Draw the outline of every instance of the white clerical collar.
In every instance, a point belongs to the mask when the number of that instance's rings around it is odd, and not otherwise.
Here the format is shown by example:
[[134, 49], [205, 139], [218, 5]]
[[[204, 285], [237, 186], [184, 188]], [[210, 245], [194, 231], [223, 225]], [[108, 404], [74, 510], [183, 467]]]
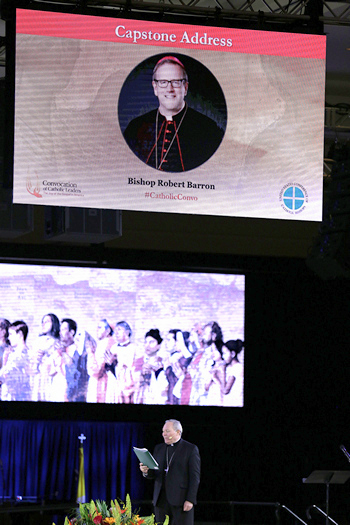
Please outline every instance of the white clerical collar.
[[168, 121], [173, 121], [175, 117], [181, 113], [184, 109], [186, 105], [186, 103], [184, 100], [181, 110], [179, 111], [175, 114], [165, 114], [165, 112], [163, 113], [159, 108], [159, 113]]

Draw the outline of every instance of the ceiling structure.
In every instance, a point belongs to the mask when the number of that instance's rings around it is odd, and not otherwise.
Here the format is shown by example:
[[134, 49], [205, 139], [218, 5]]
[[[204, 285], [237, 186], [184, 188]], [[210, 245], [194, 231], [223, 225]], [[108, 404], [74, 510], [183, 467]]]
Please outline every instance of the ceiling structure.
[[72, 6], [78, 8], [98, 8], [114, 10], [131, 10], [135, 12], [155, 11], [164, 13], [174, 13], [192, 16], [214, 16], [220, 19], [237, 19], [241, 22], [245, 20], [258, 19], [267, 19], [271, 21], [289, 23], [293, 21], [308, 23], [314, 23], [350, 25], [350, 4], [348, 0], [338, 1], [328, 0], [206, 0], [95, 0], [32, 0], [31, 6], [39, 5], [62, 6]]

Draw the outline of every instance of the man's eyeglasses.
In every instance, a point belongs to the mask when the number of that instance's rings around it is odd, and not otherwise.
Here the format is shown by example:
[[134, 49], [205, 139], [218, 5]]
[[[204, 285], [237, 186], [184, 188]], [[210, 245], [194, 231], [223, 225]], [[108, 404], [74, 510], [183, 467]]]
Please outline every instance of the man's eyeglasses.
[[167, 80], [162, 79], [160, 80], [154, 79], [154, 82], [156, 82], [160, 88], [167, 88], [170, 83], [173, 88], [177, 88], [181, 87], [182, 83], [187, 81], [184, 78], [183, 79], [179, 79]]

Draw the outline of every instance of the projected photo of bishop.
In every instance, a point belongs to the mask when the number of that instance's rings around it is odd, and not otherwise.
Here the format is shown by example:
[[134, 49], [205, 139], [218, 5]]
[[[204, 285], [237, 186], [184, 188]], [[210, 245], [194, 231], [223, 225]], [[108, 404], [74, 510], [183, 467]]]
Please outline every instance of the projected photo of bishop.
[[[210, 71], [196, 60], [180, 55], [157, 55], [139, 65], [126, 79], [119, 98], [119, 121], [125, 139], [129, 147], [138, 158], [149, 166], [163, 172], [183, 172], [195, 169], [210, 159], [219, 147], [224, 136], [227, 120], [227, 110], [224, 96], [220, 86]], [[146, 111], [150, 107], [154, 108]]]

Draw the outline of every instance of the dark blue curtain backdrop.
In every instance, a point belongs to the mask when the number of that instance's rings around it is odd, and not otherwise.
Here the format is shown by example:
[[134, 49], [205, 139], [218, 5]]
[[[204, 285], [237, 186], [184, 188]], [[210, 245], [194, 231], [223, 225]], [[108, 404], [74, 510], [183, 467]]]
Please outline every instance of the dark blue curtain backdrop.
[[77, 492], [79, 435], [83, 433], [86, 437], [84, 444], [84, 452], [86, 491], [87, 499], [99, 499], [124, 498], [128, 492], [132, 499], [142, 499], [144, 483], [138, 467], [139, 463], [131, 446], [144, 446], [143, 433], [143, 425], [138, 423], [120, 423], [53, 421], [24, 421], [0, 420], [0, 497], [2, 501], [20, 496], [24, 499], [33, 498], [49, 501], [75, 501]]

